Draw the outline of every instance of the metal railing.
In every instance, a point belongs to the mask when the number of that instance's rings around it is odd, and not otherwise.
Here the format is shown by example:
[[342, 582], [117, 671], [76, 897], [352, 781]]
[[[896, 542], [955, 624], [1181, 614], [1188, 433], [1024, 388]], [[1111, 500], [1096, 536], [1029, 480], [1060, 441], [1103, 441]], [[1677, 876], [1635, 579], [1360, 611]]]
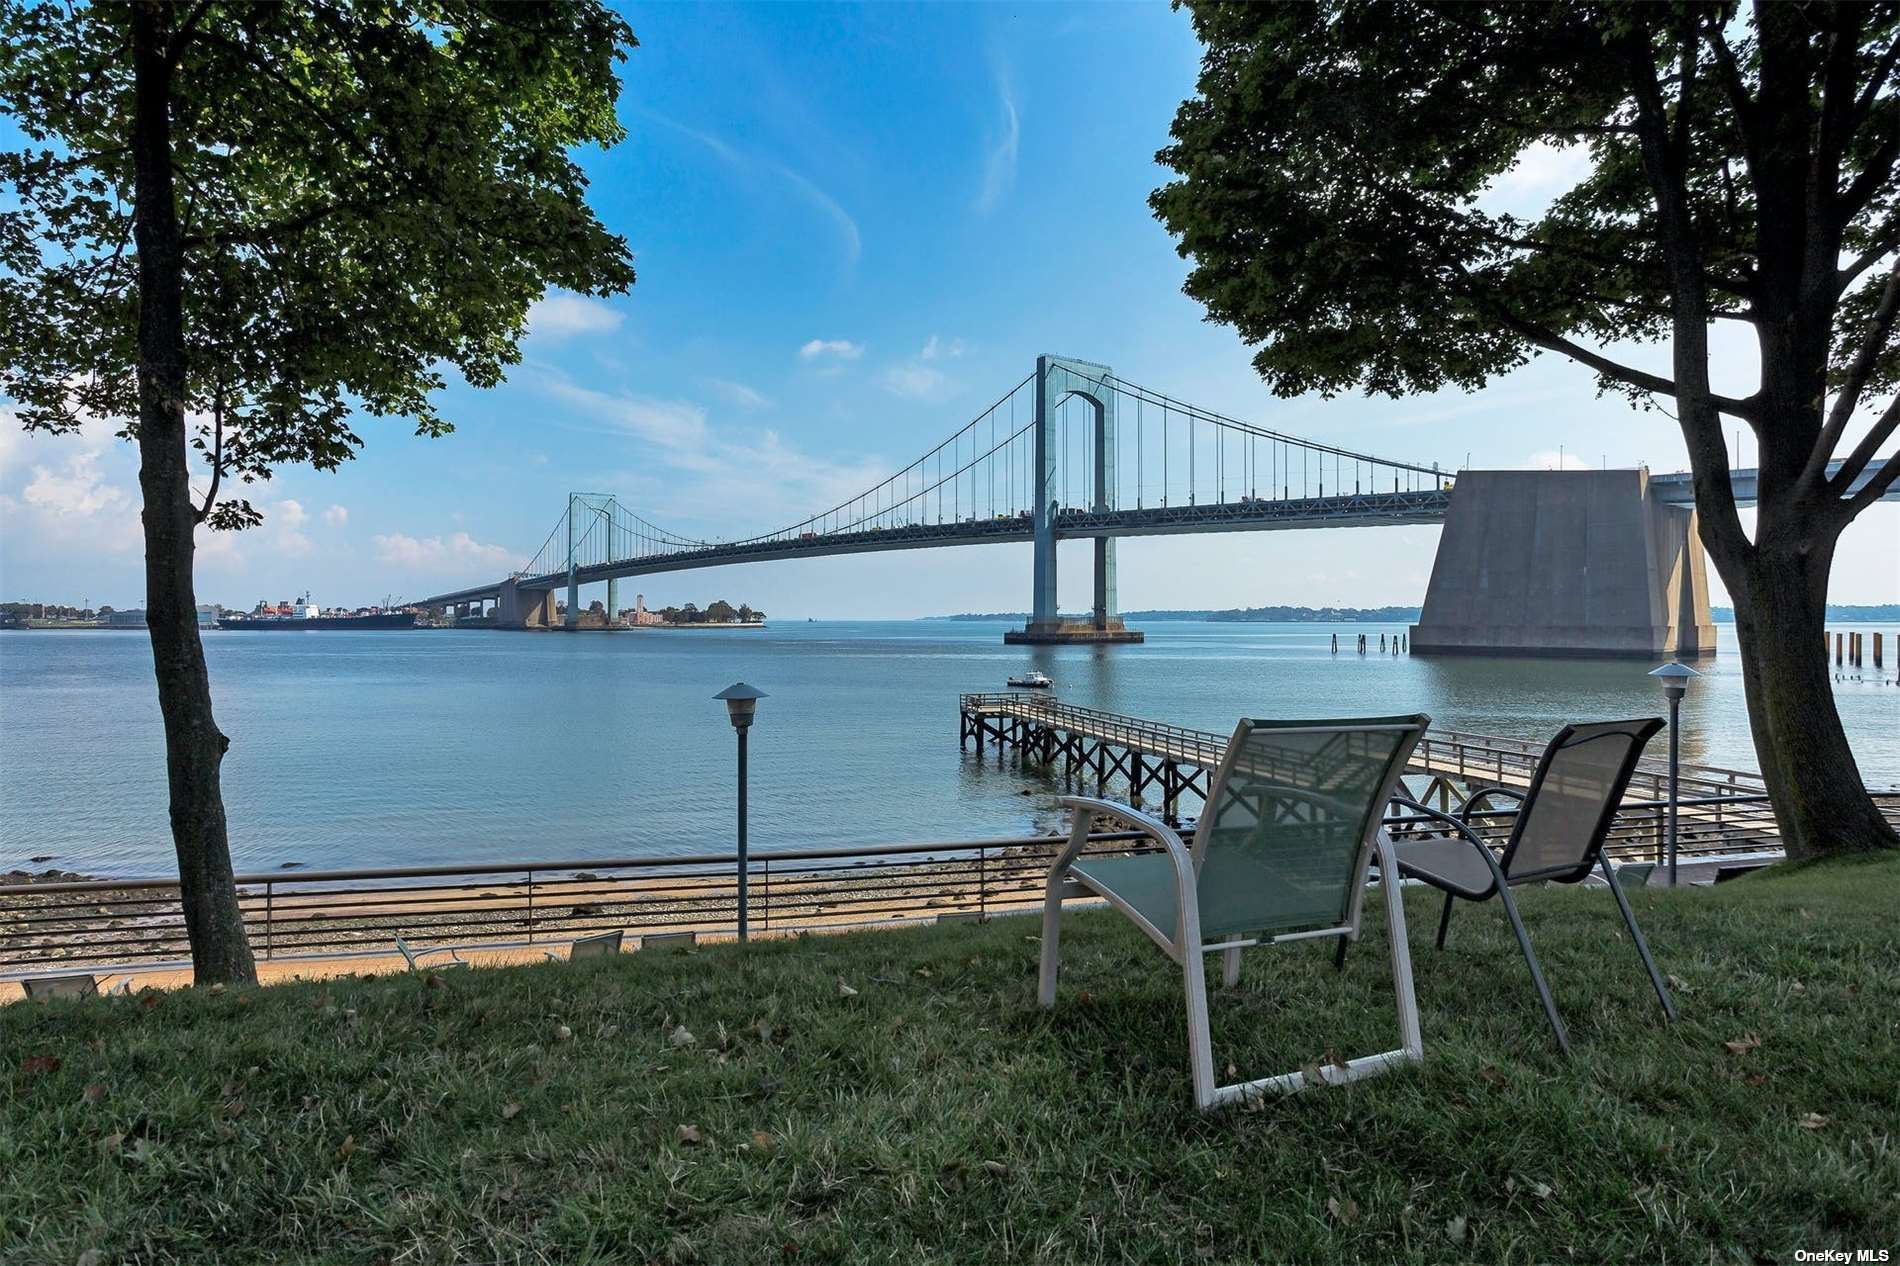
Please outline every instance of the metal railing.
[[[736, 932], [739, 893], [733, 854], [496, 862], [463, 865], [239, 874], [239, 907], [254, 953], [262, 961], [392, 953], [397, 933], [420, 945], [501, 948], [559, 944], [596, 932], [623, 930], [634, 936], [691, 931], [718, 938]], [[747, 913], [755, 935], [922, 921], [949, 915], [981, 916], [1038, 905], [1049, 859], [1066, 836], [1021, 837], [756, 853], [748, 869]], [[189, 957], [177, 880], [169, 878], [73, 881], [0, 885], [0, 979], [64, 967], [151, 967], [180, 963]], [[1104, 831], [1090, 835], [1089, 851], [1119, 853], [1142, 849], [1140, 833]]]
[[[1154, 755], [1213, 768], [1224, 752], [1230, 736], [1016, 693], [970, 692], [959, 696], [961, 710], [993, 717], [1005, 716], [1072, 731]], [[1421, 738], [1408, 765], [1408, 774], [1453, 777], [1464, 781], [1521, 787], [1528, 784], [1547, 743], [1434, 729]], [[1766, 794], [1759, 774], [1715, 766], [1688, 764], [1681, 766], [1681, 790], [1700, 796], [1753, 796]], [[1666, 761], [1645, 759], [1631, 780], [1631, 791], [1653, 799], [1666, 798], [1668, 785]]]

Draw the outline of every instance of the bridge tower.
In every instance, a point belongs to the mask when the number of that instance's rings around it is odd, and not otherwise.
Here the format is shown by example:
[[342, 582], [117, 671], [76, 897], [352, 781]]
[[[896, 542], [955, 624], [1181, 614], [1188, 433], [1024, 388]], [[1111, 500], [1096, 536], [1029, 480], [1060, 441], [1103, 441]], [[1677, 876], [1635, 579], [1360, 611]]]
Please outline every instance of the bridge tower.
[[1115, 392], [1108, 380], [1112, 376], [1108, 366], [1065, 357], [1044, 354], [1037, 359], [1034, 409], [1033, 570], [1031, 614], [1025, 629], [1005, 632], [1006, 644], [1141, 642], [1144, 634], [1126, 628], [1117, 611], [1115, 540], [1105, 535], [1093, 537], [1094, 581], [1091, 617], [1086, 622], [1064, 622], [1059, 617], [1057, 579], [1057, 548], [1060, 513], [1078, 507], [1058, 507], [1053, 498], [1060, 455], [1052, 433], [1057, 407], [1073, 395], [1091, 407], [1094, 432], [1093, 511], [1116, 509]]

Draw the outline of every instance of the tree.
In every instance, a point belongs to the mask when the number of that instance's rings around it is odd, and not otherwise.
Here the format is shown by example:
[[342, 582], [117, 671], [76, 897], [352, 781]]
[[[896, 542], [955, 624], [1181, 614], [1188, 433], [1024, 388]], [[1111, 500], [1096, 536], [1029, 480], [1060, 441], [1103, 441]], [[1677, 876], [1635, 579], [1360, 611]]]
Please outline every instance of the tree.
[[716, 599], [705, 609], [704, 618], [707, 622], [720, 623], [730, 623], [738, 620], [738, 611], [723, 599]]
[[[1895, 181], [1900, 109], [1892, 88], [1900, 13], [1892, 4], [1767, 4], [1741, 15], [1732, 4], [1191, 3], [1205, 51], [1196, 95], [1181, 106], [1160, 160], [1179, 175], [1150, 199], [1193, 266], [1185, 290], [1259, 349], [1253, 364], [1277, 394], [1474, 389], [1545, 351], [1568, 356], [1638, 403], [1670, 397], [1690, 456], [1701, 537], [1735, 602], [1740, 652], [1758, 757], [1790, 857], [1896, 846], [1896, 838], [1866, 794], [1834, 703], [1821, 648], [1829, 568], [1840, 530], [1900, 477], [1900, 456], [1880, 454], [1894, 432], [1900, 217]], [[1588, 172], [1534, 219], [1486, 210], [1486, 189], [1528, 154], [1582, 148]], [[1761, 363], [1752, 391], [1719, 390], [1710, 370], [1710, 329], [1719, 320], [1752, 332]], [[1746, 424], [1759, 446], [1758, 518], [1752, 539], [1738, 519], [1723, 418]], [[1669, 341], [1668, 369], [1644, 367], [1640, 344]]]
[[[0, 3], [0, 102], [29, 143], [0, 157], [10, 194], [0, 215], [0, 385], [29, 429], [70, 432], [88, 417], [112, 419], [139, 446], [148, 620], [166, 739], [171, 822], [196, 977], [202, 982], [255, 978], [235, 895], [219, 771], [229, 741], [218, 729], [196, 621], [192, 569], [196, 528], [237, 529], [261, 520], [248, 501], [223, 495], [290, 462], [332, 470], [360, 447], [354, 416], [403, 416], [428, 437], [453, 429], [431, 400], [447, 364], [475, 386], [494, 386], [514, 361], [528, 305], [552, 285], [596, 295], [624, 291], [634, 279], [627, 247], [589, 211], [570, 147], [618, 141], [616, 65], [635, 42], [624, 23], [594, 0], [531, 6], [456, 0], [304, 0], [279, 6], [229, 3], [32, 4]], [[199, 452], [204, 484], [193, 488], [191, 450]]]

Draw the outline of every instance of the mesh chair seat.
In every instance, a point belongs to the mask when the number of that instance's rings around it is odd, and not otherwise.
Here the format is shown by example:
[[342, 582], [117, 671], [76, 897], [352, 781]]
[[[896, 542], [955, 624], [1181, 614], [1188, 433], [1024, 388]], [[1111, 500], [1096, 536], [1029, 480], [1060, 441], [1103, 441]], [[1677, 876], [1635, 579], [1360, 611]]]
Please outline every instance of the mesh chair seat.
[[1091, 857], [1077, 860], [1069, 869], [1069, 874], [1101, 895], [1118, 901], [1164, 937], [1172, 940], [1178, 921], [1177, 882], [1173, 865], [1165, 854], [1154, 853], [1127, 857]]
[[1477, 853], [1473, 844], [1460, 837], [1395, 841], [1395, 852], [1402, 875], [1422, 880], [1471, 900], [1482, 900], [1493, 891], [1495, 881], [1491, 870]]
[[[1206, 940], [1257, 932], [1279, 932], [1322, 925], [1329, 920], [1323, 906], [1332, 892], [1309, 893], [1298, 879], [1289, 876], [1280, 857], [1255, 851], [1228, 851], [1210, 854], [1198, 872], [1197, 887], [1201, 934]], [[1101, 895], [1115, 899], [1153, 927], [1163, 940], [1173, 942], [1178, 928], [1177, 880], [1172, 863], [1164, 853], [1123, 857], [1086, 857], [1071, 864], [1070, 874]]]

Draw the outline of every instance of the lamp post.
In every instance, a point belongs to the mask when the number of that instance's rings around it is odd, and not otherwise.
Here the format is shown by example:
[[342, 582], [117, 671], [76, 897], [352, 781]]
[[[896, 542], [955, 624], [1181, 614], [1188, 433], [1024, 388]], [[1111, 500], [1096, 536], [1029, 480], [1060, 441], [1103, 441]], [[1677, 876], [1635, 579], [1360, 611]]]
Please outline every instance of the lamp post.
[[742, 943], [748, 940], [748, 868], [747, 821], [747, 734], [755, 715], [758, 700], [767, 697], [765, 693], [743, 682], [736, 682], [713, 697], [726, 703], [729, 718], [737, 736], [737, 935]]
[[1651, 671], [1649, 675], [1657, 680], [1664, 689], [1669, 706], [1668, 802], [1667, 853], [1668, 885], [1673, 888], [1677, 885], [1678, 857], [1678, 793], [1680, 750], [1679, 718], [1681, 702], [1686, 693], [1690, 681], [1701, 674], [1678, 662], [1671, 662]]

